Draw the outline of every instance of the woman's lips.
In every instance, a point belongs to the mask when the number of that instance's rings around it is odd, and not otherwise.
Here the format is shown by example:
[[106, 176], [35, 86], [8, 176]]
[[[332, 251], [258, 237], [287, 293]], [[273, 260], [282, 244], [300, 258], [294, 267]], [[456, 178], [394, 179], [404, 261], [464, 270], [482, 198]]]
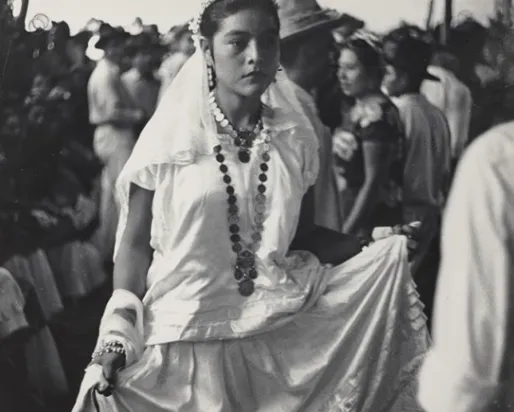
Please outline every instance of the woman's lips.
[[261, 79], [266, 77], [266, 76], [263, 72], [259, 71], [254, 71], [249, 73], [245, 75], [244, 74], [244, 78], [257, 79]]

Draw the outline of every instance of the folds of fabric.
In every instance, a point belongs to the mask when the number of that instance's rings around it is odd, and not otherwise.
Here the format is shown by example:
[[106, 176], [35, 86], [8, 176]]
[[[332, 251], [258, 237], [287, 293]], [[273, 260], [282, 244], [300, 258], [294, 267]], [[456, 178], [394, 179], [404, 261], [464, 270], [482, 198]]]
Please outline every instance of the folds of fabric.
[[26, 344], [25, 350], [28, 378], [31, 386], [42, 396], [46, 398], [68, 394], [68, 385], [61, 361], [60, 356], [53, 337], [47, 324], [52, 318], [63, 310], [63, 305], [59, 291], [45, 252], [40, 249], [27, 256], [15, 255], [8, 260], [4, 265], [7, 270], [12, 273], [14, 278], [30, 286], [31, 292], [36, 294], [38, 308], [42, 313], [32, 314], [35, 318], [35, 325], [29, 324], [35, 329]]
[[112, 341], [119, 341], [123, 344], [125, 351], [126, 365], [129, 366], [136, 362], [141, 356], [144, 347], [143, 336], [143, 304], [139, 298], [129, 291], [121, 289], [116, 289], [113, 294], [107, 305], [101, 321], [98, 341], [95, 350], [99, 350], [103, 344]]
[[28, 374], [32, 387], [41, 395], [46, 399], [56, 398], [68, 394], [68, 384], [58, 350], [54, 339], [48, 326], [45, 326], [31, 337], [27, 343], [25, 351], [28, 368]]
[[0, 268], [0, 341], [16, 332], [29, 326], [24, 313], [25, 299], [20, 288], [13, 277], [11, 273], [4, 268]]
[[38, 250], [26, 257], [19, 255], [15, 255], [4, 264], [4, 267], [12, 273], [15, 277], [19, 277], [25, 280], [32, 285], [37, 295], [43, 314], [45, 320], [50, 320], [52, 316], [62, 311], [63, 305], [55, 279], [46, 255], [42, 250]]
[[[308, 310], [295, 314], [290, 321], [278, 328], [246, 338], [213, 341], [175, 342], [147, 347], [140, 360], [119, 374], [117, 388], [111, 397], [96, 396], [102, 410], [117, 412], [249, 411], [260, 412], [296, 411], [315, 412], [341, 411], [354, 412], [410, 412], [419, 410], [415, 398], [416, 377], [418, 366], [429, 344], [422, 307], [408, 270], [404, 238], [394, 237], [378, 242], [348, 262], [325, 271], [326, 283], [322, 294]], [[88, 368], [74, 412], [94, 412], [92, 383], [99, 368]]]
[[99, 252], [90, 243], [79, 241], [74, 241], [50, 249], [46, 252], [50, 266], [55, 276], [56, 281], [60, 294], [64, 298], [70, 298], [74, 299], [84, 297], [101, 285], [107, 280], [107, 276], [104, 270]]

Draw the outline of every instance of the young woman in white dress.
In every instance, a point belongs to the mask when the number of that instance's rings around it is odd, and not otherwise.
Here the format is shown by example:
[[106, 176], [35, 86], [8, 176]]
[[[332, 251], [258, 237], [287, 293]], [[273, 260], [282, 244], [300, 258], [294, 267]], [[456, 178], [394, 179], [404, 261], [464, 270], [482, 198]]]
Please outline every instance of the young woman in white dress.
[[122, 209], [115, 255], [114, 292], [103, 317], [97, 346], [73, 411], [155, 412], [160, 411], [259, 412], [298, 411], [409, 412], [417, 409], [415, 398], [415, 375], [429, 342], [421, 305], [408, 271], [406, 236], [394, 236], [378, 241], [361, 252], [350, 239], [312, 225], [311, 187], [316, 180], [319, 163], [316, 137], [296, 98], [290, 82], [279, 69], [279, 21], [274, 0], [211, 0], [204, 5], [192, 28], [198, 36], [198, 48], [172, 83], [151, 121], [144, 130], [118, 182]]

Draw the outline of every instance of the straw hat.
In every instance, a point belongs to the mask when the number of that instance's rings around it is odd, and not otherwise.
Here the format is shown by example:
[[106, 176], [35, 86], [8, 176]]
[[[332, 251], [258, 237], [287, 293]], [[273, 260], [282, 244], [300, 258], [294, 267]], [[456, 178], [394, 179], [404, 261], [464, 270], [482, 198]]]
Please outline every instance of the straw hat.
[[321, 29], [331, 30], [346, 25], [352, 26], [356, 29], [363, 27], [364, 23], [357, 19], [346, 14], [341, 14], [334, 10], [323, 10], [316, 0], [277, 0], [279, 16], [281, 26], [280, 33], [280, 37], [282, 41], [289, 40], [313, 31]]

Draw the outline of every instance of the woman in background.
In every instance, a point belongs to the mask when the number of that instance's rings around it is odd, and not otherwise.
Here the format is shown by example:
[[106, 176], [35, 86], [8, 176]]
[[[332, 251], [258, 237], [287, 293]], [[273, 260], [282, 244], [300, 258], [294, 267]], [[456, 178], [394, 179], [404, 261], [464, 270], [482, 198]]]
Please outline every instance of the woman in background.
[[404, 138], [400, 119], [397, 110], [389, 98], [382, 93], [381, 86], [384, 70], [384, 65], [381, 59], [381, 45], [376, 37], [370, 33], [360, 30], [353, 35], [343, 44], [339, 59], [339, 79], [343, 92], [353, 99], [353, 104], [343, 115], [343, 123], [334, 135], [334, 149], [336, 157], [336, 168], [343, 212], [343, 232], [367, 237], [375, 226], [390, 226], [402, 223], [401, 196], [403, 177], [403, 150]]

